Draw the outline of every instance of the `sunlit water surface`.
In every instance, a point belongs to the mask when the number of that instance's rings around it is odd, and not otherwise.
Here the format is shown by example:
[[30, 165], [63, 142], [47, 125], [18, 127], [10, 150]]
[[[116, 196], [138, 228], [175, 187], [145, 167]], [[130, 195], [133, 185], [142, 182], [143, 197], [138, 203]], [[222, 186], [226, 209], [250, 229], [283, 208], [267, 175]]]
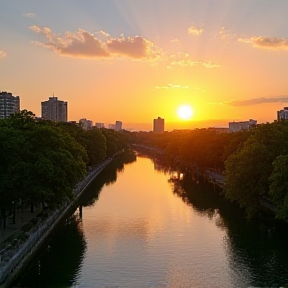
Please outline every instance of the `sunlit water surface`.
[[[80, 287], [84, 288], [105, 287], [133, 287], [137, 288], [156, 287], [280, 287], [288, 283], [288, 254], [286, 229], [262, 226], [256, 222], [247, 222], [241, 212], [225, 202], [222, 197], [218, 197], [212, 186], [201, 187], [190, 180], [173, 180], [176, 174], [169, 172], [164, 173], [160, 166], [147, 157], [137, 157], [137, 161], [127, 165], [119, 172], [116, 179], [116, 172], [108, 169], [101, 174], [102, 180], [95, 180], [81, 203], [85, 205], [79, 214], [79, 209], [55, 232], [19, 283], [19, 287]], [[99, 199], [96, 198], [100, 190]]]

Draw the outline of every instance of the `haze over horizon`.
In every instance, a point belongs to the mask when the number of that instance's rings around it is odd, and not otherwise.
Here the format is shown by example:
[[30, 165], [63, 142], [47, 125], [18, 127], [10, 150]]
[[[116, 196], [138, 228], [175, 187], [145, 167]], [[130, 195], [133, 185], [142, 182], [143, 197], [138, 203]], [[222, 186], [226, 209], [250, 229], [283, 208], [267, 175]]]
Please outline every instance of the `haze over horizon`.
[[[288, 104], [288, 30], [288, 1], [254, 0], [247, 1], [183, 0], [136, 1], [130, 0], [82, 1], [70, 0], [56, 1], [30, 0], [24, 1], [14, 0], [8, 1], [0, 0], [0, 91], [7, 91], [20, 96], [21, 109], [27, 109], [40, 116], [41, 102], [54, 95], [60, 99], [68, 102], [68, 120], [90, 119], [94, 122], [113, 123], [117, 120], [122, 121], [125, 129], [132, 123], [147, 123], [152, 127], [152, 121], [159, 116], [165, 119], [165, 123], [177, 123], [175, 129], [206, 123], [207, 127], [228, 125], [228, 121], [245, 121], [251, 118], [256, 119], [258, 123], [273, 122], [276, 118], [276, 112]], [[176, 112], [177, 108], [183, 104], [191, 106], [194, 111], [193, 117], [187, 122], [180, 119]]]

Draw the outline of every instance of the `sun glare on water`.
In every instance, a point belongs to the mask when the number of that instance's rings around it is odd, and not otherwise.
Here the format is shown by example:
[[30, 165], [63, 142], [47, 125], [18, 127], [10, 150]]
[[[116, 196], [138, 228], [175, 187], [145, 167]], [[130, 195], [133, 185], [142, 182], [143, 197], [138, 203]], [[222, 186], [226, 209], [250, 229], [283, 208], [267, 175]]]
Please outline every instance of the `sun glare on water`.
[[191, 116], [192, 118], [194, 112], [191, 106], [187, 105], [180, 105], [182, 106], [178, 107], [177, 111], [177, 115], [183, 120], [187, 120], [191, 119]]

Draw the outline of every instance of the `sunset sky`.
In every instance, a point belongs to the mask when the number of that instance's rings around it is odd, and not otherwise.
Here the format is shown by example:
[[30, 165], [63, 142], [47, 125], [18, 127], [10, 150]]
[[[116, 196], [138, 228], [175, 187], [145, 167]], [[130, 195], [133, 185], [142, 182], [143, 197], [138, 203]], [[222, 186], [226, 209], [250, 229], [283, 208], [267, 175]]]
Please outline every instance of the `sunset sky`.
[[[31, 0], [0, 0], [0, 90], [10, 92], [21, 99], [21, 108], [33, 111], [37, 116], [41, 116], [41, 102], [46, 100], [54, 94], [60, 99], [68, 102], [68, 120], [90, 119], [94, 122], [114, 123], [117, 119], [123, 121], [124, 128], [140, 128], [135, 123], [148, 123], [152, 128], [152, 121], [159, 116], [172, 123], [169, 128], [185, 128], [190, 125], [228, 126], [228, 121], [245, 121], [251, 118], [258, 120], [258, 123], [275, 121], [277, 111], [288, 105], [288, 0], [282, 0], [80, 0], [61, 0], [57, 1]], [[187, 125], [177, 115], [177, 108], [183, 104], [191, 105], [195, 114]]]

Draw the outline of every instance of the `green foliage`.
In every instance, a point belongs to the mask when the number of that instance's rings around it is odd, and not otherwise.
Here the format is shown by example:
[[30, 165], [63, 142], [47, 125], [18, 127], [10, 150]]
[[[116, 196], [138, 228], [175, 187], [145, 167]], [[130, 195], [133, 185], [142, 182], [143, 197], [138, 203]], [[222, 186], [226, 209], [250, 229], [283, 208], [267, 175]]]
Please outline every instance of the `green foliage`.
[[285, 200], [284, 193], [277, 189], [286, 184], [281, 179], [279, 172], [282, 168], [279, 166], [286, 164], [281, 155], [288, 155], [288, 149], [287, 143], [288, 139], [288, 124], [285, 120], [284, 122], [276, 122], [269, 124], [263, 124], [254, 129], [242, 148], [230, 156], [225, 163], [226, 171], [226, 180], [225, 193], [226, 197], [233, 201], [237, 201], [241, 206], [245, 207], [249, 215], [252, 214], [260, 208], [260, 203], [262, 199], [268, 199], [271, 195], [279, 217], [284, 217], [285, 213], [279, 199]]
[[37, 120], [32, 112], [24, 110], [19, 113], [11, 115], [9, 118], [0, 120], [0, 195], [1, 198], [0, 205], [1, 211], [9, 210], [11, 205], [12, 201], [16, 202], [19, 198], [27, 203], [43, 202], [47, 203], [50, 207], [61, 205], [64, 201], [71, 200], [74, 196], [73, 189], [78, 182], [85, 176], [88, 167], [92, 167], [102, 162], [107, 156], [110, 157], [127, 145], [127, 133], [125, 134], [111, 130], [105, 129], [100, 130], [98, 129], [86, 131], [79, 126], [74, 124], [61, 122], [55, 122], [48, 120]]
[[269, 179], [271, 184], [270, 185], [269, 194], [273, 201], [276, 206], [276, 217], [282, 219], [288, 219], [288, 155], [280, 155], [274, 160], [273, 165], [273, 171]]
[[26, 111], [21, 111], [21, 113], [12, 115], [12, 116], [0, 122], [0, 178], [1, 186], [0, 191], [1, 201], [0, 205], [2, 209], [9, 208], [11, 202], [16, 201], [20, 198], [25, 201], [44, 201], [52, 206], [59, 205], [65, 200], [73, 198], [73, 188], [78, 181], [82, 179], [86, 171], [86, 167], [84, 161], [87, 157], [85, 149], [80, 145], [67, 133], [56, 127], [52, 121], [38, 121], [34, 119], [33, 113]]
[[115, 153], [124, 148], [127, 146], [125, 138], [121, 132], [118, 132], [114, 130], [110, 129], [100, 128], [101, 132], [102, 132], [106, 139], [106, 145], [107, 149], [106, 153], [107, 157], [112, 157]]

